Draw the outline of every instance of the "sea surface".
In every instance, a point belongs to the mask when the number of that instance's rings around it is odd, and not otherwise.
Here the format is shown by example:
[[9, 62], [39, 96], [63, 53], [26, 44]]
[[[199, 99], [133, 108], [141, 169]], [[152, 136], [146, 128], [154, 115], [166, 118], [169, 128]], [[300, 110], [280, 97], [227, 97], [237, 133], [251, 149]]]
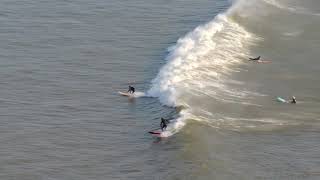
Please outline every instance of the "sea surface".
[[[0, 6], [0, 173], [1, 180], [158, 180], [209, 180], [304, 179], [320, 180], [320, 1], [316, 0], [146, 0], [54, 0], [1, 0]], [[162, 138], [152, 137], [147, 131], [159, 128], [160, 117], [173, 118]], [[126, 91], [129, 85], [134, 86], [140, 97], [130, 98], [120, 96], [117, 91]], [[290, 101], [291, 96], [296, 96], [297, 104], [276, 102], [278, 96]], [[249, 57], [261, 56], [262, 63], [248, 61]]]

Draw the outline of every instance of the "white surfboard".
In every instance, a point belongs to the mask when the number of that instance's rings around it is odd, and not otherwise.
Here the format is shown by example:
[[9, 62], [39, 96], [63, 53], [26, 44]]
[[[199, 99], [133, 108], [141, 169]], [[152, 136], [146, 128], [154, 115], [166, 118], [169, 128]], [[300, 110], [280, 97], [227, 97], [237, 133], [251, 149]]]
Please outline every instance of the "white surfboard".
[[134, 94], [126, 92], [123, 92], [119, 91], [118, 93], [121, 95], [131, 97], [133, 97]]
[[123, 96], [126, 96], [130, 98], [133, 98], [146, 97], [145, 93], [136, 91], [135, 93], [131, 93], [118, 91], [118, 95], [119, 94]]

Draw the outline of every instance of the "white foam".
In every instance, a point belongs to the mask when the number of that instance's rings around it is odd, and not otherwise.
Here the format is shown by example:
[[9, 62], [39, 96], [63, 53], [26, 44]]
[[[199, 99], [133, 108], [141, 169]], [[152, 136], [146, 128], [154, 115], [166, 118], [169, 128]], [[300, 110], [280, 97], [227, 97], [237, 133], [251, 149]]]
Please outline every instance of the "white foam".
[[133, 95], [135, 98], [145, 97], [147, 95], [143, 92], [136, 91]]
[[[239, 6], [239, 2], [234, 4], [231, 10], [224, 14], [220, 14], [211, 21], [206, 24], [199, 26], [189, 33], [184, 37], [179, 39], [175, 45], [168, 48], [169, 53], [166, 59], [167, 63], [161, 68], [156, 78], [152, 81], [152, 85], [147, 94], [149, 96], [158, 97], [161, 103], [173, 107], [188, 104], [180, 99], [186, 89], [191, 89], [195, 92], [213, 94], [217, 91], [223, 92], [235, 96], [243, 96], [241, 93], [227, 89], [223, 82], [223, 77], [232, 73], [235, 66], [243, 62], [243, 57], [248, 55], [248, 50], [247, 45], [254, 37], [242, 27], [231, 19], [232, 12], [236, 9], [234, 6]], [[180, 116], [172, 126], [170, 131], [167, 130], [168, 136], [180, 130], [185, 124], [186, 119], [190, 118], [190, 111], [187, 110], [181, 112]], [[216, 89], [212, 93], [208, 89]]]
[[303, 31], [293, 31], [291, 32], [286, 32], [282, 34], [285, 36], [296, 37], [300, 35], [300, 33], [301, 35]]
[[191, 114], [189, 114], [187, 110], [184, 110], [180, 112], [180, 117], [171, 122], [168, 126], [166, 130], [167, 131], [165, 131], [161, 133], [161, 137], [168, 137], [173, 135], [180, 131], [185, 125], [186, 123], [186, 121], [189, 117], [190, 119]]

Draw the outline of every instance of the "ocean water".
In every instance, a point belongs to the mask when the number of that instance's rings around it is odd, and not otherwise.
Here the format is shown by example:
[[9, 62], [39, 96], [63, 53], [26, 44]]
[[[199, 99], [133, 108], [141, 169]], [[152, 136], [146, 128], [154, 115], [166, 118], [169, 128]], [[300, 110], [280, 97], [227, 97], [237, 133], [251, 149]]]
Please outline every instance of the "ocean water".
[[[320, 173], [320, 126], [319, 91], [320, 63], [318, 59], [320, 55], [320, 0], [201, 0], [197, 1], [141, 0], [122, 1], [110, 0], [104, 1], [64, 0], [50, 1], [2, 0], [0, 4], [0, 64], [0, 115], [0, 179], [40, 179], [75, 180], [126, 179], [218, 180], [283, 179], [320, 179]], [[147, 132], [159, 127], [161, 117], [174, 119], [161, 139], [150, 136]], [[130, 99], [119, 95], [117, 91], [126, 91], [130, 84], [143, 96]], [[280, 103], [275, 100], [278, 95], [290, 101], [291, 96], [296, 96], [297, 104]], [[270, 63], [249, 62], [247, 58], [259, 56]]]

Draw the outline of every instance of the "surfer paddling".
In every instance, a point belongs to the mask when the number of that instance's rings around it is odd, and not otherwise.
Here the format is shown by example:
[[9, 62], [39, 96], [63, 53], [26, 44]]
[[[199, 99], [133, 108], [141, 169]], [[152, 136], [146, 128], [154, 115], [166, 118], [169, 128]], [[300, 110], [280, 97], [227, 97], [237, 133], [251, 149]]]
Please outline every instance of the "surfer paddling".
[[249, 61], [259, 61], [261, 57], [262, 56], [259, 56], [255, 58], [249, 58]]
[[292, 99], [290, 103], [295, 104], [296, 104], [296, 100], [294, 96], [292, 96]]
[[277, 101], [284, 103], [289, 103], [294, 104], [298, 103], [296, 101], [296, 99], [293, 95], [291, 101], [283, 99], [284, 98], [278, 97], [277, 96]]
[[261, 60], [261, 56], [259, 56], [255, 58], [249, 58], [249, 61], [260, 63], [271, 63], [271, 61], [267, 60]]
[[135, 88], [129, 85], [129, 88], [128, 93], [134, 94], [133, 93], [135, 92]]

